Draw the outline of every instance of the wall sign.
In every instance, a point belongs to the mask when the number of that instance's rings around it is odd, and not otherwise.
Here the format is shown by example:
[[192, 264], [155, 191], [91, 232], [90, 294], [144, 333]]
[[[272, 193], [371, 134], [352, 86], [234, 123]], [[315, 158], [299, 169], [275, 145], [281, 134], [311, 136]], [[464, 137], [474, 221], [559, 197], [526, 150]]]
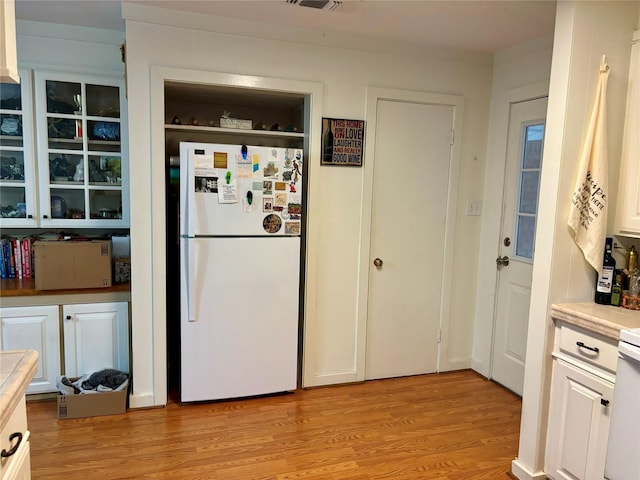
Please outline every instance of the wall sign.
[[364, 120], [358, 120], [337, 119], [329, 118], [323, 118], [322, 123], [322, 144], [321, 165], [362, 166], [364, 139]]

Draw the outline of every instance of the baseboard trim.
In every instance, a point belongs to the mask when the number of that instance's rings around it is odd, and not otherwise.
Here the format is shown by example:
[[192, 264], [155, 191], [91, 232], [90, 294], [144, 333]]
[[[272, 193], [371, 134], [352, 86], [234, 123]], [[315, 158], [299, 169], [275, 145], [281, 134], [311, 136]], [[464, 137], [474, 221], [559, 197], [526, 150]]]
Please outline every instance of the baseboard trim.
[[146, 408], [151, 407], [164, 406], [164, 404], [158, 406], [155, 402], [155, 395], [138, 395], [132, 394], [129, 398], [129, 408], [133, 409], [140, 408]]
[[547, 478], [545, 472], [531, 472], [521, 464], [517, 458], [512, 461], [512, 465], [511, 472], [517, 479], [522, 480], [546, 480]]
[[340, 372], [342, 373], [320, 374], [315, 375], [307, 382], [303, 377], [303, 388], [309, 388], [321, 386], [325, 386], [359, 382], [363, 379], [358, 379], [356, 372]]
[[446, 372], [451, 371], [464, 370], [472, 368], [472, 363], [470, 359], [464, 359], [462, 360], [449, 360], [443, 361], [439, 367], [439, 372]]

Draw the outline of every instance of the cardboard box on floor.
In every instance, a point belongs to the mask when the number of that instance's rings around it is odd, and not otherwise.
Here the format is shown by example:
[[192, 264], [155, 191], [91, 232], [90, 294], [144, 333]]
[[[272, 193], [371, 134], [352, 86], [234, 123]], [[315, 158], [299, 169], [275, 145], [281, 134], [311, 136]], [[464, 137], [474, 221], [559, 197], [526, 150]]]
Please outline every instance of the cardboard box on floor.
[[[127, 413], [128, 381], [127, 385], [123, 390], [119, 391], [84, 394], [65, 395], [61, 394], [57, 396], [57, 410], [59, 419], [68, 419], [119, 414]], [[70, 382], [75, 382], [78, 378], [70, 378]]]
[[39, 240], [33, 244], [35, 273], [35, 288], [39, 290], [97, 288], [108, 287], [112, 286], [111, 244], [110, 240], [70, 241]]

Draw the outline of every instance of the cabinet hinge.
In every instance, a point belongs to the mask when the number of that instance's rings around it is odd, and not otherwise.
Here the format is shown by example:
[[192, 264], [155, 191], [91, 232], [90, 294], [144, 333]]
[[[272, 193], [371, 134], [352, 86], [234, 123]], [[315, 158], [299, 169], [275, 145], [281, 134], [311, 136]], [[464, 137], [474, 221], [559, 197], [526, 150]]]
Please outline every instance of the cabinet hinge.
[[437, 342], [438, 344], [441, 343], [442, 337], [442, 331], [443, 330], [439, 329], [437, 331]]
[[455, 130], [451, 130], [450, 141], [450, 145], [454, 145], [455, 141]]

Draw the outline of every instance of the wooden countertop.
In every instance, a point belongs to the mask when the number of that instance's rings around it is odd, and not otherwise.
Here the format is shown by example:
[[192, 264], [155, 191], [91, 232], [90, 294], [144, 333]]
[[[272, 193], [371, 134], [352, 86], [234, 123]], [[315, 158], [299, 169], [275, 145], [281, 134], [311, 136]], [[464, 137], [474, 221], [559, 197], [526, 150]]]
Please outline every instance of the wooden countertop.
[[110, 287], [99, 288], [81, 289], [42, 290], [35, 289], [35, 280], [32, 278], [28, 279], [6, 279], [0, 281], [0, 297], [22, 297], [46, 295], [90, 294], [95, 293], [126, 292], [130, 292], [130, 284], [116, 284]]
[[37, 371], [37, 365], [38, 353], [33, 350], [0, 351], [0, 430], [5, 426], [8, 421], [11, 414]]
[[575, 303], [553, 304], [551, 308], [551, 317], [555, 320], [560, 320], [586, 329], [617, 341], [620, 339], [620, 329], [640, 328], [640, 311], [605, 305], [601, 305], [591, 302], [584, 303]]

